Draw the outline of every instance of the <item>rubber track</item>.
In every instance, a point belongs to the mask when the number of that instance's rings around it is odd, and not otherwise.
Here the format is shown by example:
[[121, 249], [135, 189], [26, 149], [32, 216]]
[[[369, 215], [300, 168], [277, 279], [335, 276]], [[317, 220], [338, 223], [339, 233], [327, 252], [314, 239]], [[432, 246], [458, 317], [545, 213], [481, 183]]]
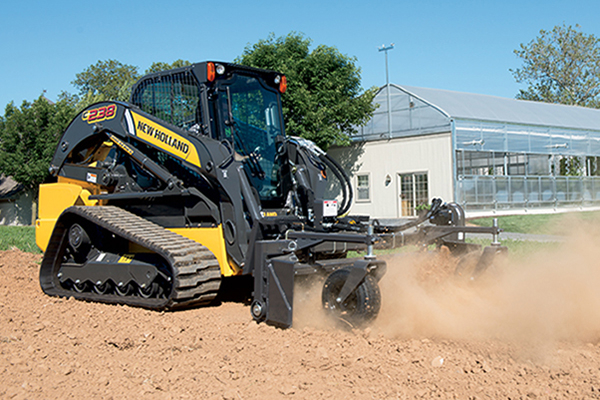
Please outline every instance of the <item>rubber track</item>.
[[140, 245], [158, 254], [171, 265], [172, 287], [169, 297], [160, 299], [155, 298], [147, 299], [136, 296], [119, 296], [115, 294], [103, 295], [91, 292], [79, 293], [62, 288], [56, 276], [60, 267], [59, 248], [66, 245], [66, 234], [68, 227], [58, 223], [53, 233], [40, 270], [40, 282], [45, 293], [58, 296], [69, 296], [85, 300], [124, 304], [160, 310], [164, 309], [185, 308], [210, 303], [216, 296], [221, 284], [221, 274], [219, 264], [212, 252], [200, 244], [166, 229], [120, 208], [112, 206], [74, 206], [65, 210], [59, 219], [59, 223], [64, 217], [75, 216], [91, 222], [126, 240]]

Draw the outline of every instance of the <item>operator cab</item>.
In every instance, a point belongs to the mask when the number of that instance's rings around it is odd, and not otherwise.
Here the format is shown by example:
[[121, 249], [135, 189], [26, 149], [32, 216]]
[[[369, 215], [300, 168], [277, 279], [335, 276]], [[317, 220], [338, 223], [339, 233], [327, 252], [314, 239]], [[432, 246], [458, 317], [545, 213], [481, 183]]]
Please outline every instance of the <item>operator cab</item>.
[[244, 168], [252, 185], [256, 190], [263, 208], [279, 208], [283, 206], [284, 197], [287, 192], [282, 186], [283, 181], [281, 174], [285, 165], [283, 156], [284, 146], [284, 137], [283, 122], [281, 118], [279, 94], [265, 85], [259, 77], [239, 74], [234, 74], [230, 79], [218, 81], [216, 87], [219, 122], [218, 131], [220, 140], [231, 144], [236, 160], [243, 162]]
[[148, 113], [194, 134], [218, 140], [232, 152], [235, 160], [241, 162], [259, 201], [263, 209], [284, 209], [287, 195], [291, 187], [291, 180], [285, 154], [286, 149], [280, 96], [286, 89], [286, 77], [275, 72], [225, 63], [204, 62], [177, 69], [151, 74], [145, 77], [134, 86], [130, 102]]

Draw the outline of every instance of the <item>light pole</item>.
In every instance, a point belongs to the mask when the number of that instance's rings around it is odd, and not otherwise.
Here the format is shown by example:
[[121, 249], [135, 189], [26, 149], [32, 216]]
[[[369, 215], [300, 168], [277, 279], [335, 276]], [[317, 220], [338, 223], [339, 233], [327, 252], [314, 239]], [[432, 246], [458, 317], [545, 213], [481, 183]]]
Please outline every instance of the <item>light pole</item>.
[[388, 46], [383, 45], [377, 49], [381, 52], [383, 51], [385, 52], [386, 74], [387, 101], [388, 115], [388, 139], [392, 138], [391, 137], [391, 109], [390, 102], [391, 104], [390, 97], [389, 77], [388, 64], [388, 51], [394, 49], [394, 43]]

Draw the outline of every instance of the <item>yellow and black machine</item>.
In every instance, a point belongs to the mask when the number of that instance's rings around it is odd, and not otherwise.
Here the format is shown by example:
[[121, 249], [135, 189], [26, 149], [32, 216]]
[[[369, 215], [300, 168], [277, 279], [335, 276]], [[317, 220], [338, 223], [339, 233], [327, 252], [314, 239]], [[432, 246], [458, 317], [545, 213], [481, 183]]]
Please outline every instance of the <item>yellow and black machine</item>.
[[[464, 227], [464, 215], [459, 206], [435, 201], [426, 217], [399, 227], [381, 226], [364, 217], [346, 217], [353, 198], [349, 178], [337, 163], [310, 141], [285, 135], [280, 97], [287, 87], [286, 77], [276, 72], [217, 62], [202, 62], [183, 68], [147, 75], [134, 85], [130, 102], [101, 102], [88, 107], [72, 121], [58, 143], [49, 171], [56, 182], [41, 185], [36, 235], [37, 245], [45, 252], [40, 271], [41, 288], [49, 295], [136, 306], [159, 310], [185, 308], [210, 303], [218, 295], [222, 280], [241, 275], [253, 276], [254, 288], [250, 311], [254, 319], [285, 328], [292, 325], [294, 280], [319, 274], [325, 277], [321, 300], [325, 309], [354, 326], [374, 320], [382, 304], [378, 284], [387, 266], [372, 255], [372, 247], [382, 237], [388, 244], [406, 229], [416, 228], [393, 245], [415, 242], [444, 244], [457, 251], [471, 250], [473, 246], [458, 237], [466, 232], [476, 231], [497, 234], [500, 229]], [[323, 198], [330, 179], [338, 179], [342, 192], [337, 200]], [[368, 249], [367, 257], [346, 258], [351, 249]], [[498, 245], [486, 254], [496, 253], [502, 249]]]

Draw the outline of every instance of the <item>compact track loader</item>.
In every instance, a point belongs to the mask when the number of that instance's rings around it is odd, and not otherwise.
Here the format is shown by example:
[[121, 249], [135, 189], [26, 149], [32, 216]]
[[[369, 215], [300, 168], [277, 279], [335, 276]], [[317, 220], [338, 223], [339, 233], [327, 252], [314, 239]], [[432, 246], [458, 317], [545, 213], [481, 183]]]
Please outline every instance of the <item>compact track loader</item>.
[[[251, 314], [256, 320], [283, 327], [291, 326], [295, 279], [320, 274], [326, 277], [322, 294], [322, 305], [335, 317], [357, 326], [375, 318], [381, 306], [378, 282], [385, 273], [386, 265], [371, 254], [375, 243], [395, 247], [409, 243], [438, 243], [460, 253], [474, 246], [464, 242], [464, 232], [475, 231], [497, 235], [499, 228], [466, 228], [461, 207], [435, 200], [427, 216], [400, 227], [381, 226], [367, 217], [346, 217], [353, 198], [349, 179], [337, 163], [310, 141], [284, 135], [280, 97], [287, 87], [286, 77], [278, 73], [225, 63], [207, 62], [145, 76], [133, 87], [130, 103], [106, 101], [89, 106], [72, 121], [58, 144], [49, 170], [56, 182], [41, 185], [36, 235], [37, 245], [45, 252], [40, 271], [41, 288], [49, 295], [136, 306], [159, 310], [184, 308], [210, 303], [218, 294], [223, 278], [242, 275], [253, 276], [254, 288]], [[342, 192], [338, 200], [324, 198], [328, 181], [338, 179]], [[346, 258], [348, 250], [367, 251], [365, 258]], [[488, 255], [503, 251], [499, 245], [487, 251]]]

